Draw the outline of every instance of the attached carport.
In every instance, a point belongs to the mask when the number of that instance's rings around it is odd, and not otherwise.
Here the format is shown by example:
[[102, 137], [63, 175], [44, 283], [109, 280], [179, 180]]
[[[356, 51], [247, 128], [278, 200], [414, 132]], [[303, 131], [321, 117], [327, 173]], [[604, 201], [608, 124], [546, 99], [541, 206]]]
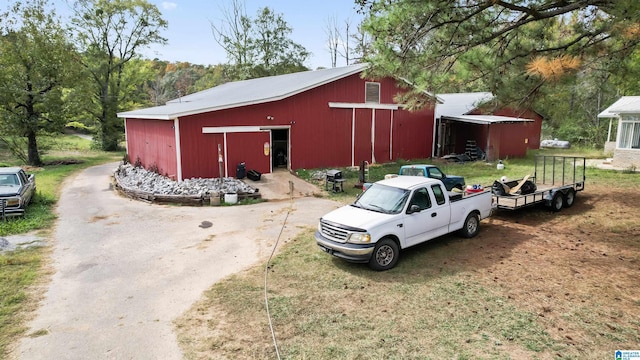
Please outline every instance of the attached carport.
[[508, 157], [521, 157], [526, 155], [526, 150], [531, 147], [531, 139], [539, 141], [539, 136], [535, 132], [534, 119], [493, 115], [441, 115], [438, 124], [438, 135], [436, 153], [438, 157], [453, 154], [467, 154], [473, 159], [487, 160], [491, 161]]

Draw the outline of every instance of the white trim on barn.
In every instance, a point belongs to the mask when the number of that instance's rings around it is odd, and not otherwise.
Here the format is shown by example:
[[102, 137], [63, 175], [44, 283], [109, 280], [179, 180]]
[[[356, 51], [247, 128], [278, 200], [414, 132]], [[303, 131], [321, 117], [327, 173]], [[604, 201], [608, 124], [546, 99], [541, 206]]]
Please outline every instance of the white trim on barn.
[[334, 108], [357, 109], [369, 109], [392, 110], [398, 110], [399, 105], [395, 104], [389, 104], [367, 103], [349, 103], [333, 102], [329, 102], [328, 104], [330, 108]]
[[469, 115], [449, 116], [443, 115], [442, 119], [452, 120], [469, 123], [487, 125], [498, 123], [526, 122], [534, 122], [534, 119], [519, 118], [503, 116], [489, 115]]
[[174, 119], [174, 133], [176, 144], [176, 157], [177, 173], [177, 177], [178, 181], [183, 181], [182, 174], [181, 149], [180, 132], [179, 122], [179, 118], [175, 118], [177, 119]]
[[266, 132], [270, 130], [263, 127], [257, 126], [231, 126], [229, 127], [202, 127], [202, 134], [216, 134], [229, 133], [252, 132]]

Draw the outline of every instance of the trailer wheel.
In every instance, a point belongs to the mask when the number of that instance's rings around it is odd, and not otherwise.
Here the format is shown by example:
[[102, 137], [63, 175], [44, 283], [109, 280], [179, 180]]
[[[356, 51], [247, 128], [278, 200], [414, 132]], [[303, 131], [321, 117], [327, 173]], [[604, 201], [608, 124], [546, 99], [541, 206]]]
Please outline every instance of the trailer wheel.
[[369, 262], [369, 267], [374, 270], [379, 271], [389, 270], [395, 266], [398, 260], [399, 256], [399, 248], [396, 242], [388, 238], [384, 238], [377, 242], [375, 247], [371, 258]]
[[565, 195], [564, 202], [564, 207], [568, 208], [572, 206], [574, 204], [575, 200], [576, 193], [575, 192], [573, 189], [569, 189]]
[[565, 200], [563, 195], [562, 192], [558, 191], [553, 197], [552, 201], [551, 202], [551, 207], [552, 211], [557, 212], [559, 212], [562, 208]]
[[460, 232], [463, 237], [470, 238], [475, 237], [479, 232], [480, 226], [480, 222], [479, 217], [477, 213], [472, 213], [468, 215]]

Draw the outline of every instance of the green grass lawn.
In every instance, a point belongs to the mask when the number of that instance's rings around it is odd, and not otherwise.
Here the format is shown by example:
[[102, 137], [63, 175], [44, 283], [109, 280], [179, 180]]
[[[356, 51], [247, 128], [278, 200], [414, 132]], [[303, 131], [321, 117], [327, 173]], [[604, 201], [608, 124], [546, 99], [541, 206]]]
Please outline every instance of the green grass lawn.
[[[497, 170], [497, 162], [485, 162], [481, 161], [464, 163], [452, 163], [437, 159], [419, 159], [410, 161], [402, 160], [385, 164], [376, 164], [368, 167], [366, 182], [373, 182], [384, 179], [386, 174], [397, 174], [400, 167], [409, 164], [432, 164], [438, 166], [445, 174], [463, 176], [467, 185], [479, 184], [485, 187], [490, 186], [497, 180], [504, 176], [511, 180], [521, 179], [527, 175], [533, 176], [535, 168], [535, 156], [551, 156], [584, 157], [592, 159], [603, 158], [602, 151], [598, 152], [591, 150], [566, 150], [560, 149], [552, 151], [545, 149], [530, 152], [526, 158], [508, 159], [503, 160], [504, 170]], [[346, 180], [343, 193], [332, 193], [330, 197], [348, 199], [354, 198], [363, 191], [357, 186], [359, 182], [359, 170], [346, 167], [340, 168]], [[604, 181], [616, 178], [616, 172], [604, 171], [587, 167], [587, 175], [590, 181], [600, 179]], [[313, 169], [311, 170], [298, 170], [297, 175], [308, 181], [324, 186], [324, 180], [312, 180], [315, 171], [327, 169]]]
[[[108, 162], [118, 161], [122, 159], [123, 153], [108, 153], [92, 150], [90, 141], [76, 136], [64, 135], [47, 144], [49, 149], [42, 157], [44, 162], [51, 164], [38, 168], [28, 168], [27, 172], [36, 174], [37, 192], [32, 203], [28, 207], [24, 217], [0, 220], [0, 237], [36, 232], [40, 236], [46, 238], [50, 236], [52, 227], [56, 218], [55, 206], [64, 180], [75, 173], [88, 167]], [[5, 358], [10, 345], [23, 335], [27, 329], [25, 323], [27, 315], [37, 307], [38, 292], [33, 289], [46, 279], [45, 267], [48, 248], [29, 248], [0, 254], [0, 358]], [[19, 162], [11, 157], [5, 152], [3, 166], [21, 166]]]

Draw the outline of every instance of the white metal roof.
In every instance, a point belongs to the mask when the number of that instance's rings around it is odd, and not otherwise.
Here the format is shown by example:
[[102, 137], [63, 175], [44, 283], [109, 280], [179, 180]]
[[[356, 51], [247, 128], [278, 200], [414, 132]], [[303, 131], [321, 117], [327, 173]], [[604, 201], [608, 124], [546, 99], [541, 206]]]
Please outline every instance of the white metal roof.
[[359, 64], [350, 66], [280, 75], [226, 83], [218, 86], [170, 101], [165, 105], [119, 113], [117, 117], [124, 118], [153, 119], [169, 120], [188, 115], [280, 100], [305, 91], [334, 81], [360, 72], [367, 68], [368, 64]]
[[461, 93], [439, 94], [436, 96], [444, 102], [436, 104], [435, 109], [435, 118], [439, 118], [443, 116], [455, 116], [464, 115], [475, 109], [482, 103], [493, 99], [493, 94], [489, 92], [476, 92], [472, 93]]
[[452, 116], [444, 115], [443, 118], [445, 119], [476, 124], [490, 124], [499, 123], [522, 122], [533, 122], [533, 119], [521, 118], [509, 117], [505, 116], [485, 115], [466, 115]]
[[599, 118], [610, 118], [617, 117], [618, 114], [625, 113], [640, 113], [640, 96], [623, 96], [598, 115]]

